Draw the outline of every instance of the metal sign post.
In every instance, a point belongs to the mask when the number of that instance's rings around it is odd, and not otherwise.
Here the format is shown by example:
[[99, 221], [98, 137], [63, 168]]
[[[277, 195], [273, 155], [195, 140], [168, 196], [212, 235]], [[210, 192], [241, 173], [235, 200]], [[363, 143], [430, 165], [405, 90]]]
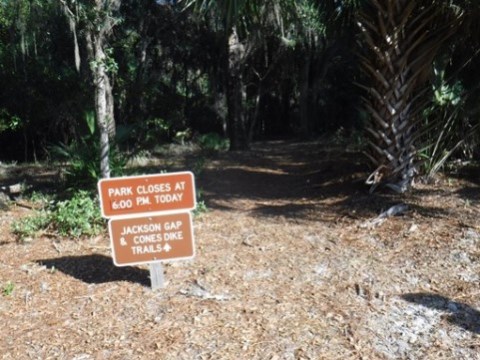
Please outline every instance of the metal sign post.
[[164, 278], [164, 272], [163, 268], [162, 263], [150, 263], [150, 272], [151, 286], [152, 290], [154, 290], [161, 289], [165, 287]]

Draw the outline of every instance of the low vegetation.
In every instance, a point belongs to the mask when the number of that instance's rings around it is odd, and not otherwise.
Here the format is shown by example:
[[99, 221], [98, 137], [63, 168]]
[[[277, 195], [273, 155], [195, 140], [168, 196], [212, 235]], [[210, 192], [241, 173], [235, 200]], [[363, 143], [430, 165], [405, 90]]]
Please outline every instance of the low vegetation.
[[101, 218], [98, 200], [96, 196], [86, 191], [79, 190], [69, 196], [68, 200], [53, 200], [46, 202], [40, 202], [41, 209], [33, 211], [33, 214], [15, 221], [12, 225], [12, 231], [17, 237], [23, 241], [27, 241], [42, 234], [55, 232], [61, 236], [77, 238], [83, 236], [90, 236], [97, 235], [104, 232], [105, 226], [104, 220]]

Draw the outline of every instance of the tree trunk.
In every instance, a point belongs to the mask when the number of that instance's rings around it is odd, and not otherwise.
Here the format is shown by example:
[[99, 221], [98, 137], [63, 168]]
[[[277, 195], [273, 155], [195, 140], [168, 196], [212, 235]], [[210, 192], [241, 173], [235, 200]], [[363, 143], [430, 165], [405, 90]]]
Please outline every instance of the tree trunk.
[[104, 0], [95, 0], [95, 8], [98, 18], [98, 24], [94, 24], [85, 31], [86, 35], [87, 51], [89, 61], [95, 90], [95, 108], [96, 120], [99, 132], [100, 152], [100, 172], [102, 178], [110, 178], [110, 152], [111, 142], [115, 139], [116, 131], [114, 112], [114, 102], [112, 84], [106, 65], [107, 56], [105, 52], [106, 41], [116, 23], [112, 14], [119, 9], [121, 0], [116, 0], [108, 2]]
[[106, 112], [107, 130], [110, 141], [115, 141], [116, 133], [116, 124], [114, 112], [113, 84], [108, 74], [105, 74], [104, 81], [105, 79], [105, 88], [106, 108]]
[[110, 109], [109, 108], [108, 89], [110, 86], [104, 64], [105, 56], [102, 44], [97, 38], [97, 41], [94, 45], [94, 61], [93, 70], [95, 89], [95, 107], [96, 119], [99, 131], [100, 141], [100, 168], [102, 178], [109, 178], [110, 176], [109, 156], [110, 148], [110, 143], [111, 121], [108, 117], [114, 114], [109, 114]]
[[255, 98], [255, 105], [251, 115], [251, 118], [249, 123], [248, 138], [248, 143], [251, 143], [255, 134], [255, 131], [257, 127], [260, 113], [261, 106], [263, 103], [264, 87], [263, 82], [264, 81], [260, 80]]
[[358, 22], [365, 42], [362, 64], [366, 75], [370, 78], [370, 83], [363, 86], [368, 93], [364, 104], [371, 117], [371, 122], [367, 128], [370, 135], [370, 150], [367, 154], [377, 168], [367, 180], [367, 184], [372, 185], [371, 192], [380, 182], [401, 194], [410, 188], [416, 172], [414, 161], [416, 154], [414, 143], [415, 135], [414, 129], [425, 103], [421, 96], [431, 70], [431, 64], [438, 50], [452, 30], [450, 26], [437, 20], [441, 9], [431, 2], [419, 3], [415, 0], [388, 0], [384, 2], [376, 1], [369, 2], [369, 7], [359, 14]]
[[301, 70], [299, 89], [299, 100], [300, 122], [300, 135], [305, 138], [311, 137], [311, 123], [309, 107], [310, 103], [310, 78], [311, 58], [308, 54]]
[[249, 148], [248, 139], [246, 131], [245, 118], [244, 100], [246, 96], [245, 86], [243, 82], [242, 69], [243, 71], [243, 61], [245, 53], [245, 47], [240, 43], [235, 27], [228, 38], [228, 69], [227, 92], [226, 90], [228, 111], [227, 118], [227, 131], [230, 142], [230, 150], [246, 150]]

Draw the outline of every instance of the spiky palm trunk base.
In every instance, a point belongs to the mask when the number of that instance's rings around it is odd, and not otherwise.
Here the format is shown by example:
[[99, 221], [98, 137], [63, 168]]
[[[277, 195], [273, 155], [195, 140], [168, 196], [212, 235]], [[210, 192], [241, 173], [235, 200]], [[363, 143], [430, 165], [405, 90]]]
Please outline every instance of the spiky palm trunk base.
[[405, 192], [411, 185], [416, 172], [414, 162], [416, 152], [414, 144], [414, 129], [419, 112], [423, 108], [419, 88], [424, 84], [439, 43], [438, 34], [430, 29], [438, 12], [434, 3], [414, 0], [371, 0], [368, 7], [359, 15], [358, 22], [363, 35], [365, 52], [362, 56], [362, 65], [370, 81], [369, 86], [363, 86], [369, 94], [365, 99], [365, 106], [370, 115], [371, 121], [367, 130], [370, 135], [368, 156], [373, 163], [376, 169], [367, 180], [367, 184], [372, 185], [371, 192], [381, 182], [398, 192]]

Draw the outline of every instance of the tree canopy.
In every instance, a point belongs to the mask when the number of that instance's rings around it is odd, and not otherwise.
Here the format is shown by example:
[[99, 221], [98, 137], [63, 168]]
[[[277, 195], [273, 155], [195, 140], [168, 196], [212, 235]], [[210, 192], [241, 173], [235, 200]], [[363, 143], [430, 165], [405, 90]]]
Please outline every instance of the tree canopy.
[[[178, 138], [189, 139], [212, 133], [229, 140], [231, 150], [245, 150], [252, 141], [284, 137], [357, 136], [372, 164], [372, 175], [368, 180], [373, 186], [385, 182], [398, 191], [405, 191], [418, 170], [428, 173], [438, 170], [449, 157], [473, 159], [478, 155], [478, 132], [480, 95], [478, 3], [466, 0], [402, 1], [353, 0], [345, 1], [288, 0], [250, 1], [183, 0], [179, 1], [134, 0], [2, 0], [0, 4], [0, 79], [4, 85], [0, 91], [0, 137], [3, 144], [0, 159], [27, 161], [51, 158], [54, 145], [77, 143], [94, 132], [101, 158], [108, 159], [112, 151], [150, 149]], [[109, 176], [108, 161], [101, 166], [100, 175]], [[93, 113], [96, 125], [93, 130], [86, 119]]]

